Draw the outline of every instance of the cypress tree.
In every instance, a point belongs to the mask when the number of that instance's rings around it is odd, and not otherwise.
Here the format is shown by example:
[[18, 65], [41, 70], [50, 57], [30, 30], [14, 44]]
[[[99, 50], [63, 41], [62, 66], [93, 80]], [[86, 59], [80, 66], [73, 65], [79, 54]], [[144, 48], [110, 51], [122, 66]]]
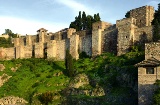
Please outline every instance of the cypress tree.
[[73, 59], [72, 55], [69, 53], [69, 50], [66, 50], [66, 56], [65, 61], [65, 65], [67, 73], [67, 74], [69, 77], [73, 77], [74, 76], [74, 72]]
[[75, 28], [76, 30], [77, 31], [84, 30], [88, 29], [86, 30], [91, 30], [92, 29], [92, 25], [94, 22], [101, 21], [100, 18], [99, 13], [93, 15], [95, 16], [93, 18], [91, 15], [87, 15], [87, 17], [84, 11], [83, 12], [81, 17], [81, 13], [79, 10], [79, 14], [77, 18], [77, 16], [75, 17], [75, 21], [71, 22], [69, 28]]
[[83, 10], [82, 17], [82, 30], [85, 30], [86, 28], [87, 23], [85, 22], [87, 22], [87, 18], [85, 12]]

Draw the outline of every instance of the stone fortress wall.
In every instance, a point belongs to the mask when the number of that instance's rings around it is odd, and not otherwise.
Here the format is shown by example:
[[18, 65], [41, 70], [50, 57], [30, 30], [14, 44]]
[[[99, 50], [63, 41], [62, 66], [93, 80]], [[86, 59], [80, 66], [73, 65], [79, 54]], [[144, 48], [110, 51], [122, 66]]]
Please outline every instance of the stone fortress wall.
[[150, 6], [142, 6], [144, 7], [137, 8], [130, 11], [130, 18], [126, 18], [119, 20], [116, 21], [116, 24], [111, 24], [103, 21], [97, 22], [92, 25], [92, 31], [82, 30], [84, 31], [76, 31], [75, 29], [71, 28], [66, 28], [59, 31], [55, 33], [49, 32], [48, 33], [46, 29], [42, 28], [38, 30], [36, 35], [31, 35], [21, 36], [18, 38], [14, 38], [14, 47], [12, 48], [1, 48], [0, 51], [0, 58], [5, 59], [32, 58], [30, 57], [41, 58], [53, 58], [57, 60], [64, 60], [65, 56], [65, 51], [68, 49], [74, 58], [77, 59], [79, 58], [79, 53], [83, 52], [82, 51], [86, 52], [87, 55], [92, 56], [96, 56], [105, 52], [111, 52], [115, 54], [120, 55], [124, 54], [129, 51], [130, 47], [137, 43], [140, 44], [144, 44], [147, 40], [148, 42], [152, 40], [152, 29], [151, 22], [153, 19], [154, 12], [154, 8]]
[[[116, 21], [116, 24], [112, 24], [102, 21], [97, 22], [92, 24], [92, 31], [82, 30], [84, 31], [77, 31], [72, 28], [66, 28], [59, 31], [55, 33], [50, 32], [48, 33], [46, 29], [42, 28], [38, 30], [36, 35], [30, 35], [22, 36], [18, 38], [14, 38], [14, 47], [10, 48], [0, 48], [0, 59], [18, 59], [35, 57], [36, 58], [46, 58], [50, 59], [51, 58], [57, 60], [64, 60], [66, 51], [68, 49], [73, 58], [78, 59], [81, 52], [86, 52], [87, 55], [92, 56], [96, 56], [101, 54], [105, 52], [110, 52], [118, 55], [118, 56], [130, 51], [131, 46], [136, 45], [142, 45], [145, 50], [145, 58], [146, 60], [153, 56], [159, 60], [160, 60], [160, 54], [159, 50], [160, 42], [156, 43], [152, 42], [152, 37], [153, 33], [152, 29], [153, 27], [151, 23], [154, 17], [154, 8], [151, 6], [144, 6], [131, 10], [130, 11], [130, 17], [119, 20]], [[160, 78], [158, 75], [158, 77], [154, 74], [146, 74], [146, 68], [142, 67], [138, 67], [138, 89], [139, 105], [146, 105], [146, 103], [151, 103], [151, 97], [155, 88], [153, 84], [157, 78]], [[155, 71], [160, 70], [159, 66]], [[159, 73], [160, 75], [160, 72], [156, 72]]]

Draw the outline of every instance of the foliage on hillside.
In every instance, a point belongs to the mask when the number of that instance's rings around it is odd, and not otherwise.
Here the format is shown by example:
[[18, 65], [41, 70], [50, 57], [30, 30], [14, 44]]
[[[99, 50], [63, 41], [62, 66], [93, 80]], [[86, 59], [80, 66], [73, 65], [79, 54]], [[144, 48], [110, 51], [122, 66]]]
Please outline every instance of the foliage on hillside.
[[3, 37], [0, 37], [0, 47], [3, 47], [8, 48], [9, 47], [13, 47], [12, 38], [14, 38], [18, 37], [16, 33], [15, 35], [10, 29], [5, 29], [5, 33], [1, 34], [4, 35], [9, 35], [9, 38], [7, 39]]
[[[19, 59], [7, 61], [1, 61], [0, 63], [4, 64], [6, 68], [4, 71], [0, 71], [0, 75], [5, 73], [12, 77], [0, 88], [0, 97], [8, 96], [12, 95], [21, 97], [28, 101], [29, 103], [36, 104], [42, 103], [47, 104], [45, 100], [50, 100], [51, 103], [57, 104], [61, 102], [62, 97], [66, 97], [61, 92], [68, 87], [67, 86], [72, 77], [70, 79], [67, 75], [67, 72], [65, 68], [65, 62], [57, 62], [52, 60], [38, 59], [33, 58], [31, 59]], [[121, 98], [121, 100], [127, 100], [129, 96], [129, 99], [135, 102], [137, 101], [137, 91], [136, 87], [137, 81], [137, 69], [133, 65], [143, 60], [144, 58], [144, 52], [138, 51], [137, 47], [134, 47], [132, 51], [124, 55], [118, 57], [112, 54], [108, 53], [103, 54], [94, 58], [82, 58], [78, 60], [73, 63], [75, 71], [77, 71], [75, 75], [80, 73], [84, 73], [88, 75], [90, 82], [90, 86], [84, 88], [91, 89], [97, 85], [101, 86], [105, 89], [106, 96], [102, 97], [96, 97], [96, 99], [106, 99], [110, 98], [115, 100]], [[71, 97], [79, 100], [84, 99], [95, 99], [95, 97], [89, 96], [80, 96], [82, 95]], [[17, 67], [20, 67], [16, 71], [12, 69]], [[107, 103], [102, 103], [105, 105], [109, 104]], [[52, 103], [51, 98], [53, 98]], [[115, 103], [110, 103], [113, 104]]]
[[11, 42], [11, 37], [10, 37], [7, 39], [3, 37], [0, 37], [0, 47], [8, 48], [9, 47], [13, 47], [13, 44]]
[[[4, 72], [5, 73], [11, 76], [12, 76], [7, 83], [6, 83], [1, 87], [0, 88], [0, 97], [8, 96], [12, 95], [21, 97], [25, 99], [31, 103], [31, 102], [35, 104], [38, 102], [38, 96], [41, 94], [43, 94], [48, 91], [52, 93], [57, 97], [59, 97], [60, 91], [65, 88], [69, 80], [69, 78], [62, 73], [65, 71], [64, 62], [55, 62], [42, 59], [37, 59], [34, 58], [30, 59], [21, 59], [6, 61], [0, 61], [5, 65], [6, 69], [0, 73], [1, 76]], [[20, 66], [16, 71], [12, 71], [14, 67], [15, 68], [17, 67]]]
[[95, 14], [94, 15], [94, 16], [89, 15], [85, 15], [87, 14], [83, 11], [82, 15], [80, 10], [79, 12], [79, 15], [74, 18], [76, 19], [72, 22], [70, 24], [69, 28], [74, 28], [77, 30], [75, 31], [86, 30], [91, 30], [92, 29], [92, 25], [94, 22], [101, 21], [100, 18], [99, 13]]
[[160, 2], [158, 5], [158, 10], [155, 10], [154, 18], [152, 22], [152, 25], [154, 25], [153, 32], [153, 41], [155, 41], [155, 42], [159, 40], [160, 40]]

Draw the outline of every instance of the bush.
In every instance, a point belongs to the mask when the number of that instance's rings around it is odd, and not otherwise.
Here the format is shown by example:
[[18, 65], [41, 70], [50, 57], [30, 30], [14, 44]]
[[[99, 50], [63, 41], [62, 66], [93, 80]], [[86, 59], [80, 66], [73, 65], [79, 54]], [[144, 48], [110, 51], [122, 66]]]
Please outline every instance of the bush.
[[38, 98], [41, 103], [45, 105], [48, 105], [48, 103], [52, 103], [53, 97], [53, 93], [49, 92], [44, 92], [46, 93], [41, 93], [43, 94], [39, 95], [39, 98]]
[[91, 57], [87, 55], [86, 52], [85, 53], [84, 51], [80, 53], [79, 56], [80, 59], [87, 58]]

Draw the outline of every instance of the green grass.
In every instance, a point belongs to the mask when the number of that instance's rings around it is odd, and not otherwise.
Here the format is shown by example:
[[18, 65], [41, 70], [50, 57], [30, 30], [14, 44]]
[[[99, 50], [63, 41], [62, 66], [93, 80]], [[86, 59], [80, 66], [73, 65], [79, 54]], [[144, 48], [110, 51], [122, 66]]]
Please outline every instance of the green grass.
[[[27, 100], [30, 98], [30, 94], [34, 93], [35, 94], [43, 93], [47, 91], [56, 92], [58, 92], [64, 89], [68, 83], [69, 79], [69, 78], [62, 73], [60, 76], [54, 76], [55, 73], [63, 72], [64, 68], [65, 70], [64, 63], [65, 62], [57, 62], [49, 61], [42, 59], [17, 59], [19, 60], [1, 61], [5, 66], [6, 67], [4, 71], [0, 72], [1, 74], [5, 73], [12, 77], [0, 88], [0, 97], [2, 97], [12, 95], [21, 97]], [[21, 65], [17, 70], [16, 72], [11, 71], [11, 68], [16, 66], [16, 64], [20, 64]]]
[[[0, 61], [0, 63], [4, 64], [6, 68], [5, 69], [4, 71], [0, 71], [1, 76], [4, 72], [5, 73], [10, 76], [13, 76], [1, 87], [0, 88], [0, 98], [5, 96], [9, 96], [12, 95], [21, 97], [25, 99], [30, 102], [30, 100], [37, 100], [38, 93], [39, 94], [44, 93], [48, 91], [59, 94], [61, 93], [61, 91], [65, 89], [69, 83], [70, 79], [73, 79], [65, 75], [66, 71], [65, 70], [65, 63], [62, 61], [56, 61], [41, 59], [32, 58], [30, 59], [18, 59], [6, 61]], [[144, 58], [144, 52], [135, 52], [133, 51], [118, 57], [112, 54], [108, 53], [103, 54], [93, 59], [94, 58], [83, 58], [78, 60], [74, 62], [74, 68], [77, 72], [75, 73], [83, 73], [87, 74], [90, 80], [94, 81], [93, 83], [91, 82], [88, 86], [84, 87], [80, 87], [80, 89], [90, 89], [94, 88], [96, 84], [97, 84], [105, 89], [107, 89], [111, 88], [110, 94], [116, 96], [120, 95], [124, 96], [128, 96], [129, 92], [127, 91], [132, 91], [132, 88], [127, 88], [131, 85], [127, 84], [127, 81], [122, 78], [123, 74], [127, 74], [129, 77], [129, 81], [133, 83], [137, 82], [137, 69], [133, 65], [143, 60]], [[11, 71], [11, 68], [14, 68], [19, 65], [20, 65], [16, 72]], [[83, 96], [82, 97], [86, 97], [93, 98], [95, 97]], [[123, 92], [124, 87], [121, 86], [126, 86], [124, 91]], [[80, 98], [81, 98], [81, 96], [76, 96]], [[119, 89], [115, 87], [120, 87]], [[57, 103], [61, 100], [56, 100], [58, 101]]]

